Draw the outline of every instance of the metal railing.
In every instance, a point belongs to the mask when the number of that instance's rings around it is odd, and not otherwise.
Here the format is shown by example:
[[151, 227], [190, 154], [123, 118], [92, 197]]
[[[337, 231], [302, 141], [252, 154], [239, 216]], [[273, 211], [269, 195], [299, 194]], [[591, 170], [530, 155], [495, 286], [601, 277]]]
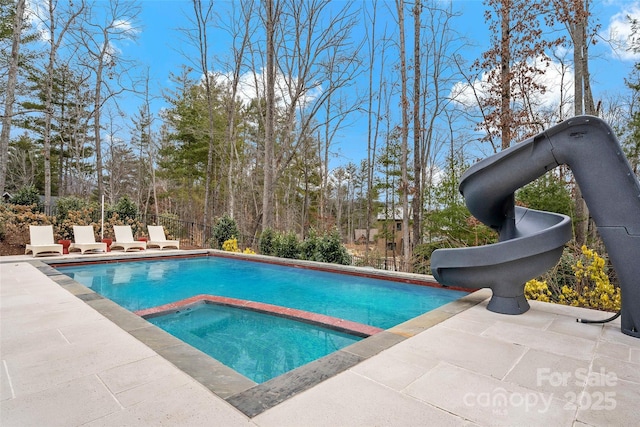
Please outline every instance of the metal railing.
[[[193, 221], [186, 221], [172, 216], [149, 214], [139, 214], [137, 220], [145, 225], [162, 225], [168, 238], [178, 239], [184, 247], [205, 248], [216, 247], [216, 245], [212, 226], [205, 226], [204, 224]], [[242, 235], [236, 236], [240, 247], [246, 247], [255, 248], [256, 244], [254, 237]]]
[[406, 268], [406, 264], [401, 257], [386, 257], [369, 255], [368, 257], [356, 255], [351, 255], [351, 266], [371, 267], [377, 269], [391, 271], [400, 271], [398, 272], [408, 271]]
[[149, 225], [162, 225], [168, 238], [179, 239], [182, 245], [197, 248], [211, 247], [212, 231], [212, 227], [192, 221], [181, 220], [176, 217], [151, 214], [144, 215], [140, 213], [137, 218], [142, 224]]

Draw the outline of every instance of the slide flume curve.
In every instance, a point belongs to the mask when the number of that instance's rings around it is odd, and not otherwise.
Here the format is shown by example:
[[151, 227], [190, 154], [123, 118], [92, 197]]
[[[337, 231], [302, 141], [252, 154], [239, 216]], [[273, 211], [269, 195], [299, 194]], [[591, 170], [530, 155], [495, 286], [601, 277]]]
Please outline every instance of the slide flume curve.
[[590, 116], [577, 116], [477, 163], [468, 169], [463, 176], [459, 187], [469, 210], [477, 219], [499, 232], [499, 243], [468, 248], [438, 249], [432, 254], [431, 263], [433, 275], [443, 285], [474, 289], [486, 287], [491, 288], [493, 294], [487, 309], [504, 314], [519, 314], [529, 310], [529, 305], [524, 296], [524, 283], [553, 267], [561, 256], [564, 244], [571, 239], [571, 220], [564, 215], [514, 206], [514, 192], [563, 163], [570, 167], [604, 243], [620, 283], [622, 298], [622, 333], [640, 338], [640, 186], [611, 128], [599, 118]]

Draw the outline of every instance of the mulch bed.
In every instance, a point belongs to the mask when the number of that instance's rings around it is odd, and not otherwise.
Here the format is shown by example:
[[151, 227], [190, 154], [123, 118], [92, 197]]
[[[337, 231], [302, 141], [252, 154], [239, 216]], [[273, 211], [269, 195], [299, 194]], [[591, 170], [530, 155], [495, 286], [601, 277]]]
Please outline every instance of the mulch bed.
[[19, 255], [23, 255], [26, 248], [22, 245], [13, 245], [9, 244], [4, 241], [0, 241], [0, 256]]

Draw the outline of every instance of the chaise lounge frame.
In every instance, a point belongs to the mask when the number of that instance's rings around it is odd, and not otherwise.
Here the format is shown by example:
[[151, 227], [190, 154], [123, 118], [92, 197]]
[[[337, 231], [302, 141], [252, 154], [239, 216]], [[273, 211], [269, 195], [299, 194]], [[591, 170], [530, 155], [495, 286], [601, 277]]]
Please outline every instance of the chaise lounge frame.
[[63, 255], [63, 246], [54, 242], [53, 225], [43, 225], [39, 226], [33, 225], [29, 225], [30, 237], [30, 244], [27, 244], [25, 248], [25, 255], [31, 253], [35, 257], [41, 254], [54, 255]]
[[93, 226], [90, 225], [84, 226], [73, 225], [74, 241], [69, 248], [69, 252], [75, 251], [79, 251], [83, 254], [88, 251], [93, 252], [98, 251], [105, 252], [107, 251], [107, 247], [106, 243], [96, 242]]
[[147, 241], [147, 247], [157, 247], [161, 250], [165, 248], [174, 248], [179, 249], [179, 240], [167, 240], [166, 237], [163, 226], [156, 226], [148, 225], [149, 241]]
[[120, 248], [126, 252], [130, 250], [134, 250], [136, 249], [142, 251], [146, 249], [146, 242], [142, 241], [138, 241], [134, 240], [131, 227], [129, 226], [117, 226], [113, 226], [115, 236], [115, 240], [111, 246], [111, 250], [120, 249]]

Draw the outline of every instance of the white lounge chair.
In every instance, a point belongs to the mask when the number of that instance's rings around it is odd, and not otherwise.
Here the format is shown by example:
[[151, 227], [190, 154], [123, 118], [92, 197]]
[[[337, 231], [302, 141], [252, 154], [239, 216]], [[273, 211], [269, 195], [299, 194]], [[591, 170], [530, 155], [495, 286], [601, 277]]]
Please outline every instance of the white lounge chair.
[[163, 227], [164, 226], [154, 226], [148, 225], [149, 240], [147, 242], [147, 247], [158, 247], [163, 250], [166, 247], [179, 249], [179, 240], [167, 240]]
[[54, 243], [53, 225], [49, 225], [37, 226], [29, 225], [30, 235], [30, 244], [27, 244], [25, 248], [25, 255], [31, 253], [35, 257], [41, 254], [54, 254], [63, 255], [63, 245]]
[[132, 249], [146, 250], [146, 242], [142, 241], [138, 241], [134, 240], [131, 228], [130, 226], [113, 226], [114, 229], [115, 239], [111, 246], [111, 250], [114, 250], [114, 248], [122, 248], [125, 252]]
[[83, 254], [88, 251], [100, 251], [105, 252], [107, 251], [107, 247], [106, 243], [96, 242], [93, 226], [90, 225], [86, 226], [79, 226], [73, 225], [74, 238], [74, 242], [70, 244], [69, 251], [79, 251]]

